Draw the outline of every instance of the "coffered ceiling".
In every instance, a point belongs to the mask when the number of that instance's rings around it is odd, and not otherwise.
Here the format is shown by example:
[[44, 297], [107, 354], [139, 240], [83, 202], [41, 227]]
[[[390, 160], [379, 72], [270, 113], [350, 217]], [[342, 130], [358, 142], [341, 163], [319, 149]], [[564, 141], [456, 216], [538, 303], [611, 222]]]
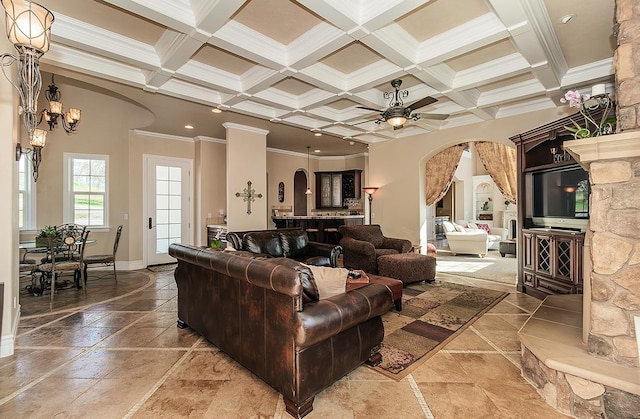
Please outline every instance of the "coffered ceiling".
[[[308, 145], [330, 155], [353, 154], [363, 150], [367, 144], [421, 134], [563, 105], [559, 100], [567, 89], [579, 88], [587, 92], [594, 83], [606, 83], [608, 92], [613, 92], [614, 0], [161, 0], [39, 0], [56, 15], [52, 30], [52, 49], [41, 59], [47, 70], [113, 90], [143, 104], [156, 114], [156, 122], [141, 129], [175, 135], [224, 138], [223, 122], [237, 122], [269, 130], [267, 146], [304, 153]], [[439, 100], [417, 111], [450, 115], [445, 121], [417, 120], [396, 131], [386, 124], [376, 124], [377, 113], [357, 108], [361, 106], [384, 110], [389, 104], [383, 93], [391, 90], [390, 80], [401, 79], [407, 92], [406, 105], [430, 95]], [[563, 15], [576, 14], [570, 24], [559, 23]], [[175, 107], [167, 107], [166, 97], [175, 100]], [[185, 133], [184, 124], [194, 125], [194, 130]], [[323, 132], [323, 137], [313, 137], [311, 131]], [[223, 110], [220, 115], [209, 112], [212, 108]], [[194, 106], [208, 111], [193, 112]]]

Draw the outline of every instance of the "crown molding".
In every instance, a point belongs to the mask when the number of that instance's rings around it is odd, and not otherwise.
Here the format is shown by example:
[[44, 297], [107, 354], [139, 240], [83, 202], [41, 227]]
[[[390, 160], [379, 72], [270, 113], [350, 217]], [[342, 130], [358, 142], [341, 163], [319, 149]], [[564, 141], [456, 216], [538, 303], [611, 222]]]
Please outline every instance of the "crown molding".
[[242, 130], [245, 131], [260, 134], [265, 136], [269, 134], [269, 131], [267, 130], [262, 129], [245, 125], [228, 122], [226, 122], [221, 125], [227, 130], [232, 129]]

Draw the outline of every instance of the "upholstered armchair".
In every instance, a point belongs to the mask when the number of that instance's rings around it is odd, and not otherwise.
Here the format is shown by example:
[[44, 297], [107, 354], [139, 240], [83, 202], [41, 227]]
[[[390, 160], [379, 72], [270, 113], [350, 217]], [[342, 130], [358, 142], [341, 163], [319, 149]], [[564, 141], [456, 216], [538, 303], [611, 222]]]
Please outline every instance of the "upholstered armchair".
[[385, 237], [382, 232], [380, 225], [343, 225], [339, 227], [339, 232], [342, 236], [340, 243], [343, 249], [343, 265], [348, 268], [359, 269], [372, 274], [378, 274], [378, 269], [377, 258], [384, 255], [404, 253], [408, 253], [412, 249], [412, 245], [411, 241], [404, 239]]

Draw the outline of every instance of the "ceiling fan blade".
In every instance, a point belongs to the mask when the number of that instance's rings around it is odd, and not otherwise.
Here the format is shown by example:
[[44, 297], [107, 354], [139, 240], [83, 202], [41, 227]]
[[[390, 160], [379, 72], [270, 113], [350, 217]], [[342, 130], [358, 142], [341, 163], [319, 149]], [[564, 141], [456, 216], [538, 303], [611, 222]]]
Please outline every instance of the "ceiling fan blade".
[[373, 108], [362, 106], [356, 106], [356, 108], [358, 108], [373, 111], [380, 113], [382, 113], [385, 111], [375, 109]]
[[375, 120], [367, 120], [369, 121], [358, 122], [360, 123], [351, 124], [351, 126], [355, 126], [357, 125], [369, 123], [377, 121]]
[[420, 115], [421, 119], [441, 120], [443, 120], [447, 119], [450, 115], [446, 114], [425, 113], [418, 113], [416, 114]]
[[438, 101], [439, 100], [430, 96], [423, 98], [406, 107], [412, 110], [416, 110], [433, 103]]
[[404, 125], [394, 125], [393, 128], [394, 131], [400, 129], [404, 128]]

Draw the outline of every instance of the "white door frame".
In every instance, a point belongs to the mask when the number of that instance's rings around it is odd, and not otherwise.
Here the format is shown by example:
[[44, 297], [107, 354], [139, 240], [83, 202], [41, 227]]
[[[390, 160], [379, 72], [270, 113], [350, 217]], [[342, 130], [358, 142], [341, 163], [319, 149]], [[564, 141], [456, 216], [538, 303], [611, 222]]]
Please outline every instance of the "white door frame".
[[193, 220], [194, 214], [193, 206], [194, 184], [194, 178], [193, 159], [181, 158], [157, 155], [143, 154], [143, 187], [142, 195], [143, 199], [142, 218], [143, 260], [144, 267], [148, 267], [148, 251], [150, 244], [148, 241], [148, 228], [149, 208], [148, 201], [149, 183], [148, 173], [149, 165], [157, 160], [165, 162], [188, 163], [190, 173], [188, 189], [189, 193], [188, 200], [189, 204], [188, 208], [189, 220], [188, 237], [186, 237], [189, 243], [193, 244], [193, 238], [194, 224]]

